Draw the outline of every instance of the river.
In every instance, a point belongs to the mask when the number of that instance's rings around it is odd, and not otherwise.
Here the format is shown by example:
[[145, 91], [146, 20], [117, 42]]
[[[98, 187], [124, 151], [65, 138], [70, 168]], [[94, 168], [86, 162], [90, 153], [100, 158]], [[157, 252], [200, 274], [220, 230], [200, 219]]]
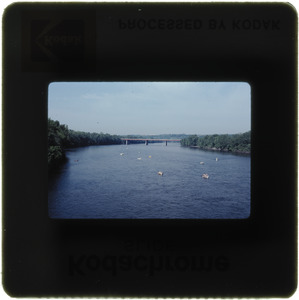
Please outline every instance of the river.
[[[48, 205], [50, 218], [69, 219], [131, 219], [135, 218], [148, 219], [235, 219], [249, 218], [250, 213], [250, 156], [239, 155], [209, 151], [205, 151], [194, 148], [181, 147], [179, 143], [149, 143], [148, 145], [140, 144], [97, 146], [92, 146], [66, 150], [67, 162], [54, 174], [49, 177]], [[203, 173], [210, 175], [208, 179], [202, 178]], [[162, 176], [157, 172], [163, 172]]]

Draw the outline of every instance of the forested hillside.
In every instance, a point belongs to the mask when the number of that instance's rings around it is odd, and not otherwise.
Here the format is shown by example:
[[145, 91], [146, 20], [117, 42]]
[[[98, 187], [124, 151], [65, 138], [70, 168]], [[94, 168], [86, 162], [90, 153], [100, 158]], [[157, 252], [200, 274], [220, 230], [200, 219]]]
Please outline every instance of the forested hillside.
[[85, 132], [70, 130], [67, 125], [60, 124], [59, 121], [48, 119], [48, 164], [50, 168], [59, 163], [65, 159], [65, 149], [68, 148], [85, 146], [96, 145], [100, 145], [121, 144], [121, 139], [117, 136], [101, 133], [93, 133]]
[[197, 147], [201, 149], [212, 150], [216, 150], [228, 152], [250, 153], [251, 149], [251, 131], [240, 134], [236, 134], [230, 135], [226, 134], [220, 135], [216, 134], [212, 135], [201, 136], [193, 135], [181, 140], [181, 146]]

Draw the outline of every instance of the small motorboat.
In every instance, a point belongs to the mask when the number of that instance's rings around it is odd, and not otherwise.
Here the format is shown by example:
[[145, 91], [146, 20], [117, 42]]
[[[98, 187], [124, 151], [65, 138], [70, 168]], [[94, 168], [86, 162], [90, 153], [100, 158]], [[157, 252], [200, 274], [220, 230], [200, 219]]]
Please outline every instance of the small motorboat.
[[207, 179], [209, 178], [209, 175], [205, 173], [205, 174], [202, 175], [202, 178]]
[[200, 162], [200, 165], [204, 165], [204, 162]]
[[125, 155], [123, 154], [125, 153], [120, 153], [121, 156]]
[[218, 158], [216, 158], [216, 161], [218, 161]]
[[158, 175], [163, 176], [163, 172], [159, 171], [158, 174]]
[[137, 159], [137, 160], [141, 160], [143, 158], [140, 157], [138, 158]]

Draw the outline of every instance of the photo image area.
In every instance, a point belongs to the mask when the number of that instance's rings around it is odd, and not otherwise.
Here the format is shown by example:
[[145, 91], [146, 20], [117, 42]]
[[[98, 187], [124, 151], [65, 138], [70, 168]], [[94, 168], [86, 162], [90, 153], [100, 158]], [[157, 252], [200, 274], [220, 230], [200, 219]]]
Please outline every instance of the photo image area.
[[48, 94], [48, 207], [49, 217], [55, 219], [244, 219], [250, 217], [251, 151], [251, 86], [245, 82], [54, 82], [49, 85]]

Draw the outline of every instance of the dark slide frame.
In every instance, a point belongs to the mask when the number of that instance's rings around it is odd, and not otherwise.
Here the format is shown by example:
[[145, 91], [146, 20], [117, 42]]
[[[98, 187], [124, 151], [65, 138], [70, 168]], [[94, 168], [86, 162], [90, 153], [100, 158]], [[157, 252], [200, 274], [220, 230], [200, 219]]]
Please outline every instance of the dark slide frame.
[[[7, 7], [3, 20], [3, 284], [6, 291], [12, 297], [98, 296], [108, 297], [287, 297], [295, 293], [297, 282], [297, 27], [297, 14], [293, 7], [284, 3], [221, 4], [217, 3], [125, 3], [95, 4], [19, 3]], [[48, 217], [47, 192], [47, 111], [48, 84], [55, 81], [242, 81], [250, 83], [252, 100], [251, 217], [243, 220], [53, 220]]]

